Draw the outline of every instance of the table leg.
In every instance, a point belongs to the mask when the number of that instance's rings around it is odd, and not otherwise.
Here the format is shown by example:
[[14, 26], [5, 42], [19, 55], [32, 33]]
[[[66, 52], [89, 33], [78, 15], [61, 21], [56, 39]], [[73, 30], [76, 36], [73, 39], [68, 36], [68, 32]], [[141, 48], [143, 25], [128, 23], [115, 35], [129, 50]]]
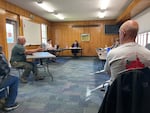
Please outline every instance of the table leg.
[[81, 57], [82, 55], [82, 48], [81, 50]]
[[49, 70], [49, 66], [50, 65], [46, 64], [47, 72], [50, 77], [51, 77], [51, 78], [53, 82], [53, 76], [51, 72]]

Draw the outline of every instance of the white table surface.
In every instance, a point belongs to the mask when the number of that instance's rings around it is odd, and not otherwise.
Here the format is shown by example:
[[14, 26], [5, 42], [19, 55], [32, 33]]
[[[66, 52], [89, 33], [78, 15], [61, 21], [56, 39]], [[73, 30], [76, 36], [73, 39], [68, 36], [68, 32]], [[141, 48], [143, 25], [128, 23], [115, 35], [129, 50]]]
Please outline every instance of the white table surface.
[[82, 48], [78, 47], [71, 47], [67, 48], [64, 48], [64, 50], [70, 50], [77, 49], [82, 50]]
[[29, 59], [35, 59], [48, 58], [55, 58], [56, 56], [52, 54], [51, 54], [48, 52], [36, 52], [31, 55], [27, 55], [26, 58]]

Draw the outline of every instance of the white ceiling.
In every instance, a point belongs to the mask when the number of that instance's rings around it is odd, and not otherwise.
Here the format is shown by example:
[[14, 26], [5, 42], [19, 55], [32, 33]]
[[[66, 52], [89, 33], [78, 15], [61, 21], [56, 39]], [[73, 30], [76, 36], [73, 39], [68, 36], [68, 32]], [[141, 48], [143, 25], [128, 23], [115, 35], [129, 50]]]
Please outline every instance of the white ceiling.
[[116, 19], [124, 10], [130, 4], [132, 0], [108, 0], [110, 1], [107, 11], [106, 9], [106, 14], [105, 18], [101, 19], [97, 17], [99, 10], [100, 12], [100, 1], [102, 0], [43, 0], [43, 2], [48, 2], [50, 6], [52, 6], [56, 11], [57, 12], [64, 15], [65, 19], [64, 20], [60, 20], [50, 13], [47, 12], [43, 10], [43, 9], [36, 5], [36, 1], [38, 0], [5, 0], [16, 5], [31, 12], [48, 20], [53, 21], [70, 21], [95, 20], [101, 20]]

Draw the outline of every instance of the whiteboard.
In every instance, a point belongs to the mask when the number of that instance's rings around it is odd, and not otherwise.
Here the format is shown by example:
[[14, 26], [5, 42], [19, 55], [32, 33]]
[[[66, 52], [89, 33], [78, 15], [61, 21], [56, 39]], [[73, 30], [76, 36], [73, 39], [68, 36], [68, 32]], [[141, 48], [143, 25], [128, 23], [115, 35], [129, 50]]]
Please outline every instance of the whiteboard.
[[24, 45], [40, 45], [41, 43], [41, 29], [40, 24], [36, 23], [23, 19], [23, 32], [26, 39], [26, 44]]

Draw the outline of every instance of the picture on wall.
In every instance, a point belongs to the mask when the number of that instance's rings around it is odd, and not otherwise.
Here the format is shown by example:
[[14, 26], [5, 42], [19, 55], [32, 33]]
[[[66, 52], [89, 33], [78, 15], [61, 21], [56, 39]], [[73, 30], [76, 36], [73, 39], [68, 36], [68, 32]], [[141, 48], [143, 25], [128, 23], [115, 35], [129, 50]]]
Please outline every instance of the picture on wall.
[[89, 34], [83, 33], [85, 34], [81, 34], [81, 41], [90, 41], [90, 34]]

